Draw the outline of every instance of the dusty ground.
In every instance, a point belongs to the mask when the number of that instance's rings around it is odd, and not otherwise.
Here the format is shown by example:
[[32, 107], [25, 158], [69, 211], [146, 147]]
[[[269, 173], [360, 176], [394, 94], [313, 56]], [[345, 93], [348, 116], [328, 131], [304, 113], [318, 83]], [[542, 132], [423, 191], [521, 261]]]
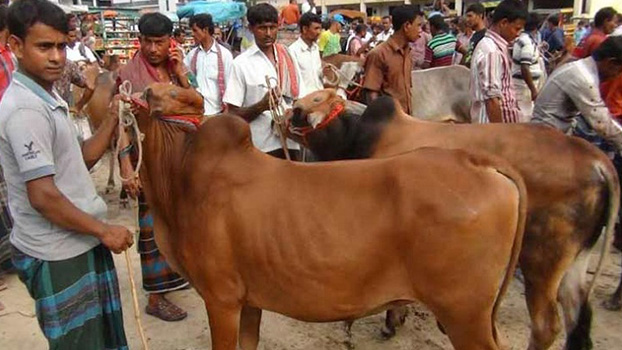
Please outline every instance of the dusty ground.
[[[434, 317], [421, 304], [410, 307], [410, 315], [405, 325], [394, 339], [386, 341], [380, 337], [379, 330], [383, 322], [383, 316], [379, 315], [358, 321], [353, 325], [351, 342], [356, 350], [370, 350], [375, 349], [394, 350], [417, 349], [421, 350], [450, 349], [450, 345], [446, 337], [437, 330]], [[187, 310], [190, 316], [185, 320], [175, 323], [167, 323], [143, 314], [142, 318], [151, 350], [199, 350], [210, 349], [210, 338], [205, 311], [201, 300], [192, 289], [170, 294], [170, 298]], [[346, 332], [343, 323], [311, 324], [297, 321], [265, 311], [262, 323], [260, 349], [288, 349], [303, 350], [348, 349]], [[7, 277], [8, 290], [0, 292], [0, 299], [8, 308], [0, 314], [0, 350], [24, 349], [31, 350], [46, 349], [46, 344], [34, 316], [34, 306], [23, 285], [13, 274]], [[614, 253], [596, 287], [591, 303], [595, 306], [595, 319], [593, 329], [594, 349], [622, 349], [622, 312], [608, 312], [599, 305], [615, 288], [620, 272], [620, 254]], [[499, 326], [511, 349], [526, 349], [529, 334], [528, 317], [523, 294], [523, 284], [515, 281], [504, 301], [499, 318]], [[126, 331], [131, 349], [141, 349], [135, 325], [127, 272], [124, 256], [115, 256], [121, 287]], [[116, 192], [105, 196], [109, 205], [109, 221], [134, 227], [131, 209], [119, 209]], [[106, 167], [102, 166], [93, 174], [99, 190], [103, 193], [107, 174]], [[140, 279], [139, 257], [133, 248], [131, 252], [134, 274]], [[552, 349], [561, 349], [564, 343], [561, 335]], [[145, 305], [144, 293], [139, 292], [141, 306]]]

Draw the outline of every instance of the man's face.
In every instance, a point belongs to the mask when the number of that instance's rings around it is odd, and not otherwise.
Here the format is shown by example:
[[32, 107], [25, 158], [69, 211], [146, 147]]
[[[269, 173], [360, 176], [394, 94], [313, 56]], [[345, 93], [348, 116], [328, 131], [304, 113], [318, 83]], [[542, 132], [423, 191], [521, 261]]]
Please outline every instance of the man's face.
[[513, 42], [518, 36], [522, 31], [525, 25], [526, 21], [523, 19], [518, 19], [511, 21], [504, 19], [500, 21], [498, 26], [500, 30], [500, 35], [509, 43]]
[[615, 29], [617, 25], [616, 18], [615, 16], [610, 19], [606, 20], [603, 25], [603, 29], [604, 33], [608, 35], [612, 33]]
[[472, 29], [478, 28], [483, 20], [481, 16], [478, 15], [474, 12], [471, 11], [466, 13], [466, 25]]
[[77, 30], [71, 30], [68, 32], [67, 39], [67, 43], [69, 46], [73, 46], [73, 45], [77, 40]]
[[383, 29], [385, 32], [390, 30], [391, 28], [391, 22], [389, 18], [384, 18], [383, 17], [382, 22]]
[[315, 42], [318, 38], [321, 32], [321, 24], [319, 23], [311, 22], [311, 24], [307, 27], [303, 27], [302, 30], [302, 38], [308, 41]]
[[196, 43], [200, 43], [201, 42], [205, 39], [208, 34], [208, 28], [202, 29], [195, 24], [193, 24], [191, 28], [193, 37]]
[[179, 35], [175, 36], [175, 41], [180, 44], [183, 44], [184, 43], [184, 39], [183, 35]]
[[9, 42], [13, 51], [19, 62], [20, 67], [40, 84], [45, 87], [60, 79], [65, 65], [66, 57], [66, 53], [67, 35], [51, 27], [41, 23], [37, 23], [28, 29], [25, 39], [24, 40], [12, 35]]
[[265, 49], [272, 46], [276, 41], [278, 31], [278, 27], [277, 23], [273, 22], [264, 22], [250, 27], [255, 39], [257, 46], [261, 49]]
[[408, 41], [411, 42], [415, 42], [419, 37], [421, 31], [422, 21], [422, 17], [418, 16], [411, 22], [407, 22], [403, 24], [404, 28], [405, 35]]
[[219, 27], [215, 27], [214, 29], [214, 33], [213, 35], [214, 39], [218, 40], [222, 40], [222, 32], [220, 28]]
[[377, 25], [373, 27], [373, 32], [374, 36], [375, 36], [381, 33], [383, 28], [380, 26]]
[[171, 38], [170, 35], [166, 35], [159, 37], [140, 36], [141, 53], [147, 60], [150, 64], [154, 65], [158, 65], [167, 60], [169, 55], [170, 43]]

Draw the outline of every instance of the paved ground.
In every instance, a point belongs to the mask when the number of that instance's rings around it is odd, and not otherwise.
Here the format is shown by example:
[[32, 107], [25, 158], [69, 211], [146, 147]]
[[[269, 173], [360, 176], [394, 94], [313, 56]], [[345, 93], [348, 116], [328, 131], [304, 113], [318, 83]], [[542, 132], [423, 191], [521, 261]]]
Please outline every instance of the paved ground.
[[[380, 315], [366, 318], [355, 323], [352, 329], [352, 346], [358, 350], [401, 350], [412, 349], [427, 350], [451, 348], [447, 338], [437, 330], [434, 318], [421, 304], [410, 307], [410, 315], [405, 326], [393, 340], [385, 341], [378, 334], [384, 318]], [[151, 350], [210, 350], [210, 338], [205, 311], [201, 300], [192, 289], [171, 294], [170, 298], [190, 312], [186, 320], [175, 323], [166, 323], [147, 315], [142, 316]], [[343, 323], [310, 324], [297, 321], [275, 314], [266, 312], [262, 323], [260, 349], [280, 349], [307, 350], [348, 349], [347, 337]], [[8, 308], [0, 314], [0, 350], [35, 350], [47, 348], [36, 321], [33, 303], [20, 281], [14, 275], [7, 278], [9, 289], [0, 293], [0, 299]], [[600, 303], [614, 290], [620, 274], [620, 254], [614, 253], [596, 287], [591, 303], [595, 306], [595, 319], [593, 329], [595, 349], [622, 349], [622, 312], [609, 312], [600, 307]], [[528, 317], [524, 300], [522, 284], [515, 281], [504, 301], [499, 318], [499, 327], [511, 349], [526, 349], [529, 334]], [[126, 329], [131, 349], [141, 349], [140, 342], [135, 325], [126, 265], [123, 255], [115, 256], [120, 281]], [[116, 199], [117, 193], [105, 196], [109, 204], [109, 221], [133, 227], [132, 211], [128, 209], [120, 210]], [[107, 174], [105, 166], [101, 166], [94, 175], [99, 190], [103, 192]], [[133, 248], [131, 252], [134, 274], [140, 279], [139, 257]], [[552, 349], [561, 349], [564, 343], [561, 335]], [[140, 291], [140, 304], [144, 307], [146, 299]]]

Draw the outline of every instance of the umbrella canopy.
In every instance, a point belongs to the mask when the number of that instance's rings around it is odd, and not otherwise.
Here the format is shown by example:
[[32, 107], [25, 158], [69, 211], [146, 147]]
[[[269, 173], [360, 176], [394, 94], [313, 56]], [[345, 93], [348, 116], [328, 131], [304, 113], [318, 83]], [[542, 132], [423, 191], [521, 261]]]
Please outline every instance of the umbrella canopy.
[[206, 13], [210, 14], [216, 23], [221, 23], [231, 21], [242, 18], [246, 13], [247, 9], [245, 3], [225, 0], [209, 0], [205, 1], [193, 1], [177, 9], [177, 16], [181, 19], [186, 17], [190, 17], [197, 14]]

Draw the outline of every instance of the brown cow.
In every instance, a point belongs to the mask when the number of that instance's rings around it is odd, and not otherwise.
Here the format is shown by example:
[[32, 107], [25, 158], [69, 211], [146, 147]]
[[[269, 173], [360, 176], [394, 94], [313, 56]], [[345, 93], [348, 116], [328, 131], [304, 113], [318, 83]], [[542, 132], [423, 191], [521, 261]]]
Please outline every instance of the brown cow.
[[[548, 349], [560, 330], [557, 300], [562, 304], [565, 318], [568, 349], [589, 349], [591, 345], [590, 333], [591, 311], [588, 299], [595, 280], [587, 288], [585, 280], [589, 252], [599, 238], [602, 228], [606, 223], [606, 236], [608, 241], [614, 226], [619, 205], [619, 186], [615, 169], [607, 157], [595, 147], [584, 140], [566, 136], [552, 128], [526, 124], [494, 124], [480, 125], [432, 123], [415, 119], [405, 114], [391, 98], [383, 97], [371, 104], [363, 114], [342, 113], [340, 107], [345, 103], [331, 90], [323, 90], [298, 100], [294, 107], [290, 128], [294, 139], [304, 143], [322, 160], [388, 157], [423, 147], [437, 147], [489, 152], [508, 160], [524, 177], [529, 196], [529, 214], [520, 264], [525, 280], [527, 303], [532, 322], [530, 350]], [[388, 316], [388, 332], [394, 332], [395, 320]], [[606, 243], [599, 267], [599, 271], [608, 248]], [[451, 179], [460, 179], [464, 174], [456, 173]]]
[[[430, 308], [445, 328], [454, 347], [459, 350], [500, 349], [494, 326], [495, 313], [511, 278], [519, 253], [526, 210], [525, 195], [522, 179], [502, 161], [458, 151], [427, 149], [388, 159], [330, 163], [313, 165], [284, 161], [269, 156], [252, 147], [249, 125], [239, 117], [228, 115], [211, 118], [194, 131], [193, 127], [202, 115], [202, 99], [195, 91], [166, 84], [154, 84], [144, 92], [151, 107], [151, 116], [139, 116], [139, 126], [144, 135], [144, 167], [141, 172], [147, 199], [154, 212], [157, 243], [168, 262], [187, 278], [203, 298], [208, 313], [213, 350], [234, 350], [238, 341], [243, 350], [257, 349], [262, 308], [302, 320], [316, 322], [356, 319], [390, 307], [420, 300]], [[460, 178], [444, 181], [454, 174], [462, 174]]]

